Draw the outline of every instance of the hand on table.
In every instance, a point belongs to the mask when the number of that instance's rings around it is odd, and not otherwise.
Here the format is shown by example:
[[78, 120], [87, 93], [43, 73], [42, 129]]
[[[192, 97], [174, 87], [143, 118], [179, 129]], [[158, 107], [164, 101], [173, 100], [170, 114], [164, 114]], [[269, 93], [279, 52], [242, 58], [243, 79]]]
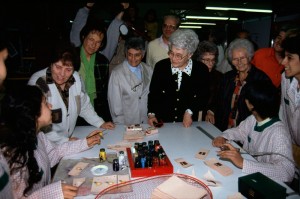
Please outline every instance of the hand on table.
[[87, 139], [87, 143], [89, 147], [91, 147], [97, 144], [100, 144], [101, 142], [101, 138], [99, 134], [100, 130], [95, 130], [93, 131], [88, 135], [86, 139]]
[[243, 168], [243, 159], [240, 153], [239, 149], [238, 149], [234, 147], [230, 144], [228, 143], [226, 143], [222, 146], [225, 146], [229, 148], [229, 150], [219, 151], [218, 154], [221, 158], [228, 159], [232, 161], [234, 165], [235, 165], [240, 168]]
[[107, 122], [103, 123], [100, 127], [100, 128], [107, 129], [111, 130], [115, 128], [115, 124], [111, 122]]
[[154, 126], [154, 123], [158, 123], [158, 121], [156, 117], [154, 116], [150, 116], [148, 119], [148, 123], [150, 126]]
[[80, 138], [75, 137], [71, 137], [70, 136], [69, 141], [75, 141], [79, 139]]
[[65, 199], [73, 199], [77, 194], [77, 192], [78, 188], [74, 186], [69, 185], [64, 183], [61, 184], [62, 188], [63, 195]]
[[227, 140], [223, 137], [219, 136], [217, 137], [212, 141], [212, 145], [215, 147], [219, 147], [223, 146], [226, 142]]
[[215, 124], [215, 119], [214, 114], [213, 114], [209, 111], [208, 111], [205, 117], [205, 121], [212, 123], [210, 124]]
[[186, 127], [190, 127], [192, 124], [193, 120], [192, 119], [192, 115], [190, 113], [186, 112], [185, 113], [183, 119], [183, 126]]

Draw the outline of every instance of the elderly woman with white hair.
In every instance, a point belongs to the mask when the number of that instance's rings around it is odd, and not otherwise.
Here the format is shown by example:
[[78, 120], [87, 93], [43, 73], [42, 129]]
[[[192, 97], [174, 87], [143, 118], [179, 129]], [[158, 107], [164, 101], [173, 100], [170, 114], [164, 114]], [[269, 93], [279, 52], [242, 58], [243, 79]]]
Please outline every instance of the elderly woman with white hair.
[[152, 126], [161, 121], [166, 122], [183, 122], [183, 126], [187, 127], [191, 126], [192, 122], [198, 120], [198, 113], [206, 108], [209, 90], [208, 70], [205, 64], [195, 61], [191, 59], [193, 54], [197, 48], [199, 41], [197, 34], [193, 30], [185, 29], [184, 30], [178, 29], [171, 36], [169, 40], [169, 53], [168, 51], [169, 58], [159, 61], [155, 66], [150, 86], [150, 92], [148, 96], [148, 124]]
[[219, 98], [218, 106], [215, 117], [216, 121], [215, 125], [222, 131], [226, 130], [226, 129], [238, 126], [240, 122], [247, 118], [251, 113], [248, 109], [245, 102], [245, 93], [243, 89], [244, 85], [253, 81], [262, 80], [267, 80], [271, 81], [267, 75], [262, 71], [257, 68], [250, 63], [254, 55], [254, 49], [253, 45], [249, 40], [245, 39], [235, 39], [230, 43], [227, 51], [228, 61], [231, 62], [235, 69], [224, 74], [220, 90], [218, 100]]

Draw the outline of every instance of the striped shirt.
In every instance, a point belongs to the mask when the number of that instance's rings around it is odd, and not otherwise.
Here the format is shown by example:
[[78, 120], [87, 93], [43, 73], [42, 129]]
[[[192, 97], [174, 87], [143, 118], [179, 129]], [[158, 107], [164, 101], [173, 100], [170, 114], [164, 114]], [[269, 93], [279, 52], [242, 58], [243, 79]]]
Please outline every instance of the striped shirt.
[[[260, 172], [269, 177], [275, 180], [286, 182], [290, 182], [293, 178], [295, 170], [294, 164], [290, 161], [293, 161], [291, 141], [291, 137], [283, 122], [282, 122], [277, 118], [273, 118], [261, 126], [257, 126], [257, 122], [254, 116], [250, 114], [250, 116], [240, 123], [238, 127], [229, 129], [225, 131], [222, 136], [229, 140], [233, 140], [240, 141], [243, 145], [243, 149], [252, 154], [266, 154], [254, 158], [258, 161], [244, 159], [243, 164], [242, 172], [249, 174], [251, 173]], [[272, 155], [268, 155], [265, 153], [272, 153]]]
[[[38, 137], [38, 143], [37, 148], [34, 152], [34, 155], [39, 166], [43, 173], [42, 179], [38, 182], [34, 184], [33, 188], [28, 192], [28, 198], [39, 199], [43, 198], [52, 199], [64, 199], [62, 190], [61, 181], [56, 182], [50, 184], [51, 178], [51, 173], [50, 169], [59, 162], [62, 157], [68, 155], [72, 154], [88, 149], [87, 143], [86, 139], [79, 140], [66, 142], [60, 145], [55, 145], [47, 139], [44, 133], [40, 132], [37, 137]], [[24, 198], [23, 193], [27, 185], [28, 175], [27, 169], [23, 168], [22, 176], [20, 172], [14, 173], [11, 177], [14, 196], [16, 198]]]

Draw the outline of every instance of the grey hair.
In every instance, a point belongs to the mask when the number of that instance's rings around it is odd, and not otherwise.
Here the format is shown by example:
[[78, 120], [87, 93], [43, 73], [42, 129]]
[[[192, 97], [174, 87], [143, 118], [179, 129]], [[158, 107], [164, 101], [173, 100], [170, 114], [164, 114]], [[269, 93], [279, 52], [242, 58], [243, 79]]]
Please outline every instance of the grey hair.
[[170, 18], [175, 20], [176, 22], [176, 29], [178, 29], [181, 23], [181, 21], [179, 17], [180, 16], [178, 16], [174, 14], [167, 14], [169, 15], [165, 15], [163, 18], [163, 22], [164, 22], [168, 19]]
[[187, 49], [188, 53], [193, 54], [196, 50], [199, 43], [198, 35], [192, 30], [190, 29], [178, 29], [173, 33], [169, 39], [169, 45], [168, 43], [169, 49], [171, 49], [173, 45], [174, 47], [182, 49]]
[[204, 40], [205, 41], [200, 42], [197, 49], [196, 55], [196, 59], [197, 61], [201, 61], [202, 58], [205, 53], [209, 53], [215, 55], [215, 61], [217, 61], [218, 56], [219, 52], [218, 54], [218, 49], [216, 44], [212, 42]]
[[140, 37], [132, 37], [128, 38], [125, 42], [125, 48], [126, 52], [130, 49], [141, 50], [143, 53], [144, 55], [145, 51], [145, 44], [144, 40]]
[[234, 50], [241, 49], [245, 49], [247, 53], [248, 59], [248, 61], [251, 61], [254, 55], [254, 49], [253, 45], [249, 40], [245, 39], [239, 39], [239, 38], [234, 40], [230, 43], [227, 51], [228, 59], [231, 63], [232, 59], [232, 53]]

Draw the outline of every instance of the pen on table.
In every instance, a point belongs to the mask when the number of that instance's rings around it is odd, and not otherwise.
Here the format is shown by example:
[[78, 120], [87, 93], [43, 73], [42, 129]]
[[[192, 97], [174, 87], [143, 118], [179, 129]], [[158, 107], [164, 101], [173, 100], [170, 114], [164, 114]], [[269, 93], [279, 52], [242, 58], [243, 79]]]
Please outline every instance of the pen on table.
[[98, 135], [102, 138], [100, 139], [104, 139], [103, 134], [102, 134], [106, 129], [103, 130], [98, 132], [100, 133], [92, 135], [91, 136], [87, 136], [86, 139], [90, 138], [94, 136]]

